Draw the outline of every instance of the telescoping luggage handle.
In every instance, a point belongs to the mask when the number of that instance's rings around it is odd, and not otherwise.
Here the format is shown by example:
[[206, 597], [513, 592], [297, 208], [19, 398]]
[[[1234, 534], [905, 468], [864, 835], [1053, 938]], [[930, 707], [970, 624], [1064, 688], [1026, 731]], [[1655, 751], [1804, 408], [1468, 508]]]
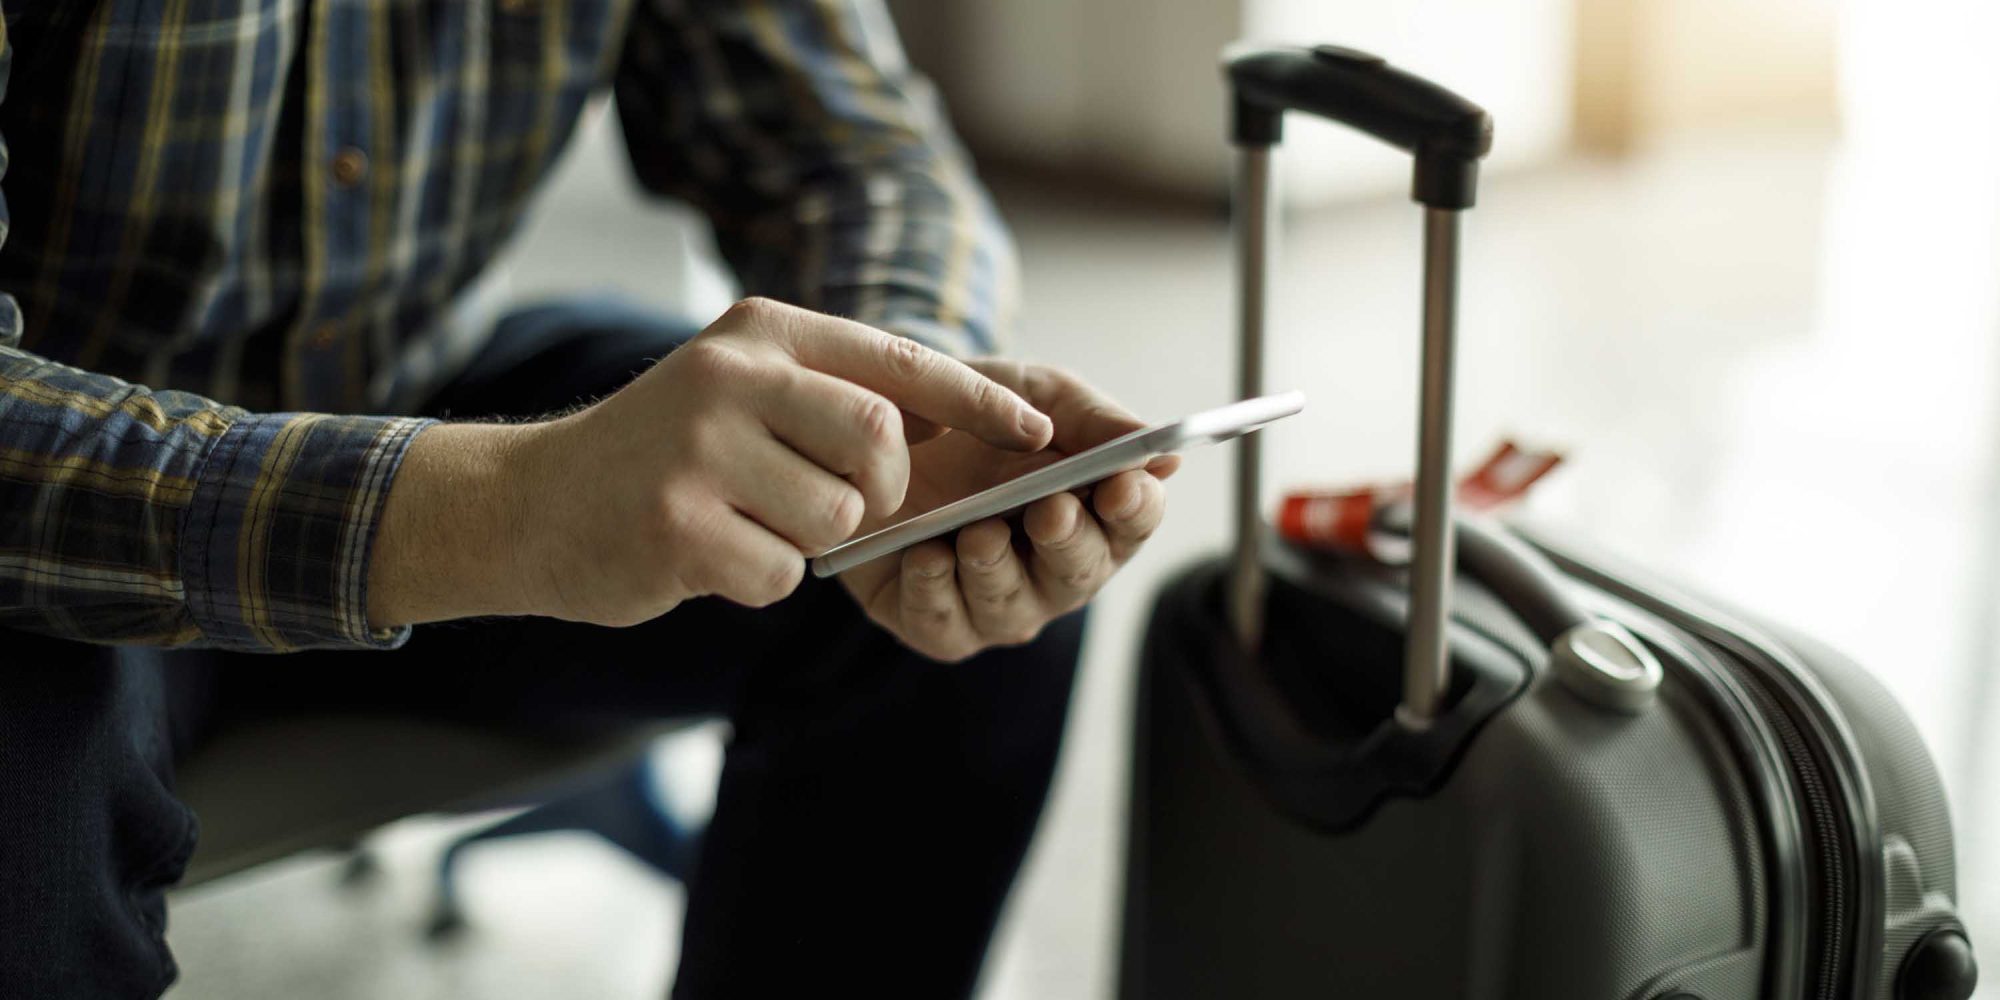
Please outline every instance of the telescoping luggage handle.
[[[1421, 393], [1409, 618], [1403, 699], [1396, 715], [1407, 727], [1423, 728], [1436, 716], [1450, 681], [1446, 628], [1454, 561], [1449, 460], [1452, 419], [1458, 215], [1475, 202], [1478, 163], [1491, 146], [1491, 119], [1483, 109], [1440, 86], [1392, 67], [1379, 57], [1338, 46], [1236, 48], [1225, 55], [1232, 96], [1232, 142], [1240, 149], [1235, 195], [1239, 290], [1239, 394], [1246, 399], [1261, 395], [1270, 245], [1272, 241], [1271, 149], [1280, 141], [1284, 114], [1299, 110], [1345, 124], [1414, 154], [1413, 199], [1425, 206]], [[1238, 639], [1246, 650], [1254, 650], [1261, 638], [1265, 580], [1261, 563], [1260, 436], [1250, 435], [1237, 441], [1236, 537], [1229, 610]]]

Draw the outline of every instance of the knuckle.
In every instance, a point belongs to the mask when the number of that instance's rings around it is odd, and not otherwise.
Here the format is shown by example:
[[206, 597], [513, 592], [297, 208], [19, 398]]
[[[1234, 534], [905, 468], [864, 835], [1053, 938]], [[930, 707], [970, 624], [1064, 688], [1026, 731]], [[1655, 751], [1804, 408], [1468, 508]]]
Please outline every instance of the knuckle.
[[641, 620], [651, 620], [672, 610], [686, 600], [699, 595], [691, 590], [682, 575], [670, 569], [661, 569], [643, 590], [643, 601], [647, 610]]
[[761, 296], [750, 296], [734, 302], [724, 313], [724, 318], [736, 324], [752, 326], [771, 321], [781, 314], [785, 307], [777, 301]]
[[1083, 533], [1078, 526], [1072, 526], [1070, 530], [1050, 533], [1045, 539], [1036, 540], [1038, 547], [1051, 552], [1066, 553], [1074, 549], [1079, 544]]
[[1020, 593], [1020, 589], [1016, 587], [999, 590], [981, 591], [968, 594], [969, 599], [983, 610], [996, 610], [1004, 608], [1011, 604]]
[[671, 498], [663, 498], [654, 520], [654, 528], [660, 540], [660, 551], [674, 555], [680, 565], [670, 570], [664, 563], [661, 570], [674, 578], [661, 581], [662, 589], [671, 589], [676, 585], [697, 593], [712, 592], [714, 579], [706, 555], [713, 530], [710, 517], [692, 504], [675, 503]]
[[1084, 420], [1090, 423], [1105, 425], [1116, 425], [1131, 420], [1130, 415], [1101, 401], [1093, 401], [1084, 408]]
[[810, 401], [810, 395], [802, 369], [790, 363], [775, 363], [767, 356], [748, 358], [749, 366], [743, 374], [755, 380], [754, 390], [757, 394], [776, 399]]
[[766, 582], [774, 596], [774, 601], [790, 595], [803, 580], [805, 564], [802, 558], [794, 556], [783, 560], [778, 567], [769, 572]]
[[1039, 636], [1041, 629], [1039, 625], [1019, 628], [1010, 631], [1002, 637], [1001, 642], [1006, 645], [1014, 646], [1025, 645], [1032, 642]]
[[804, 563], [802, 559], [794, 557], [780, 562], [773, 567], [762, 570], [760, 575], [749, 581], [745, 596], [750, 606], [760, 608], [775, 604], [791, 594], [803, 578]]
[[1101, 575], [1099, 565], [1095, 562], [1066, 569], [1058, 574], [1059, 583], [1067, 590], [1085, 590], [1093, 588], [1100, 582]]
[[706, 517], [695, 504], [681, 500], [669, 492], [662, 491], [655, 499], [655, 528], [669, 544], [690, 548], [698, 544], [706, 530]]
[[931, 372], [935, 362], [929, 349], [913, 340], [893, 335], [884, 335], [881, 343], [885, 366], [898, 379], [904, 381], [918, 381], [928, 376]]
[[711, 410], [696, 414], [687, 420], [681, 432], [686, 453], [699, 464], [707, 468], [716, 459], [726, 459], [737, 450], [731, 446], [729, 434], [719, 413]]
[[922, 633], [933, 635], [940, 635], [947, 631], [954, 618], [950, 609], [937, 606], [920, 606], [909, 610], [908, 621], [911, 626]]
[[881, 514], [888, 514], [900, 507], [908, 490], [909, 470], [907, 459], [892, 449], [875, 450], [854, 472], [853, 481], [860, 489], [870, 511]]
[[1060, 392], [1052, 391], [1052, 384], [1060, 373], [1048, 366], [1023, 362], [1020, 367], [1018, 381], [1015, 383], [1018, 391], [1027, 399], [1040, 402], [1059, 396]]
[[673, 352], [669, 358], [702, 377], [697, 385], [712, 386], [720, 379], [748, 368], [748, 359], [721, 337], [699, 337]]
[[994, 411], [1004, 407], [1003, 390], [998, 383], [988, 378], [972, 379], [971, 390], [972, 401], [980, 411]]
[[1048, 365], [1037, 364], [1030, 366], [1032, 370], [1030, 377], [1035, 379], [1048, 388], [1064, 394], [1072, 394], [1078, 392], [1094, 392], [1083, 380], [1068, 370]]
[[901, 411], [883, 397], [868, 393], [860, 397], [855, 405], [854, 422], [872, 453], [891, 447], [900, 442], [903, 432]]
[[983, 523], [960, 529], [954, 547], [959, 565], [971, 575], [978, 577], [989, 577], [999, 558], [998, 545], [989, 539]]
[[859, 490], [850, 488], [840, 491], [830, 511], [829, 527], [833, 536], [831, 543], [836, 544], [850, 536], [858, 529], [865, 514], [866, 502]]

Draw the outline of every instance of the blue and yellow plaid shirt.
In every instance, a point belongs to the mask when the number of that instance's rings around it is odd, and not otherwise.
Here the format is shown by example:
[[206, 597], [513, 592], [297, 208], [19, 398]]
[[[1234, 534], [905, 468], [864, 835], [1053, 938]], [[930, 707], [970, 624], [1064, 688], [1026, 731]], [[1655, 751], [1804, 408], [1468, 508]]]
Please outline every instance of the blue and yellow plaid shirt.
[[404, 449], [425, 422], [400, 416], [480, 350], [484, 326], [452, 322], [454, 311], [515, 230], [593, 93], [612, 90], [637, 177], [649, 192], [686, 199], [705, 211], [744, 290], [854, 317], [958, 353], [989, 350], [1012, 273], [1010, 245], [921, 80], [908, 70], [877, 0], [0, 0], [0, 524], [0, 626], [99, 642], [208, 645], [255, 650], [395, 644], [403, 633], [369, 630], [364, 589], [372, 535]]

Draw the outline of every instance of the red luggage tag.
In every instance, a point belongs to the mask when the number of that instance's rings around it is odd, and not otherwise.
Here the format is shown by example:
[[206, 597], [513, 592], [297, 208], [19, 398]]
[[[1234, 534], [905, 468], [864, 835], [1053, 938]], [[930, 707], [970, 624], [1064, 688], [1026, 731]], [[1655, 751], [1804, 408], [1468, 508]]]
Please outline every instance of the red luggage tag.
[[[1408, 561], [1408, 539], [1377, 530], [1377, 516], [1385, 509], [1407, 502], [1414, 489], [1409, 482], [1369, 485], [1349, 490], [1295, 490], [1284, 495], [1277, 514], [1277, 531], [1285, 540], [1311, 548], [1362, 553], [1384, 563], [1397, 564]], [[1456, 485], [1456, 501], [1461, 509], [1485, 513], [1517, 500], [1563, 461], [1558, 451], [1526, 449], [1507, 439], [1479, 466]]]
[[1503, 440], [1493, 454], [1479, 467], [1458, 482], [1456, 500], [1464, 508], [1479, 512], [1491, 511], [1519, 499], [1563, 461], [1563, 455], [1551, 450], [1527, 450], [1510, 440]]

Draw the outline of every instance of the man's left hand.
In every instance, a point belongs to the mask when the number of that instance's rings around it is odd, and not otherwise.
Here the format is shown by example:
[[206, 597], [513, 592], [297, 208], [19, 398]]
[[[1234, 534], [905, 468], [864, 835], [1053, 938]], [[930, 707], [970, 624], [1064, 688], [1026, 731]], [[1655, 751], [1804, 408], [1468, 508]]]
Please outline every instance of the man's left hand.
[[[1162, 456], [1143, 469], [1122, 473], [1095, 484], [1085, 500], [1066, 492], [1029, 505], [1017, 520], [992, 518], [853, 569], [840, 578], [870, 617], [915, 651], [940, 661], [957, 662], [989, 647], [1030, 642], [1048, 622], [1085, 604], [1156, 530], [1166, 512], [1162, 481], [1178, 467], [1178, 457]], [[1051, 446], [1030, 455], [998, 449], [961, 432], [944, 432], [911, 448], [909, 485], [903, 506], [892, 515], [861, 526], [860, 535], [986, 489], [1145, 426], [1143, 422], [1070, 374], [1054, 368], [997, 359], [969, 361], [972, 368], [1012, 389], [1054, 421]]]

